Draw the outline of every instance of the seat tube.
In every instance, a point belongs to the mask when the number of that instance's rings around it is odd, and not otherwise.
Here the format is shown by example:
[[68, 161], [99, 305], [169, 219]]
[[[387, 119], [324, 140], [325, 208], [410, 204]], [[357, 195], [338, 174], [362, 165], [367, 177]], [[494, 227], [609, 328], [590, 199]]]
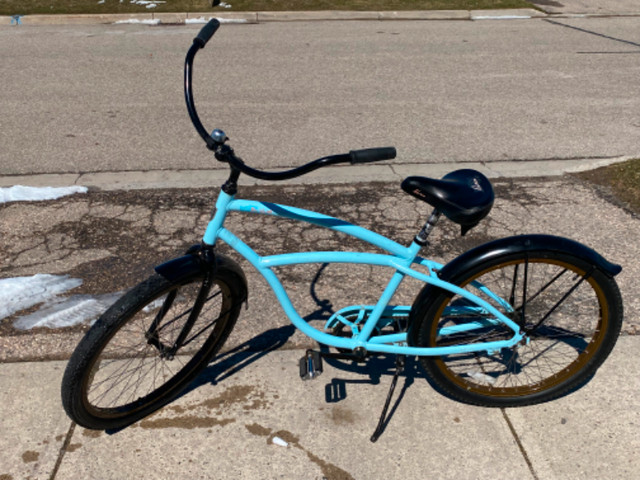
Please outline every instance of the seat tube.
[[230, 195], [221, 190], [215, 205], [215, 211], [207, 227], [203, 236], [203, 243], [207, 245], [214, 245], [217, 239], [218, 233], [222, 227], [227, 216], [229, 203], [233, 200], [233, 195]]
[[365, 323], [359, 335], [360, 339], [364, 341], [369, 339], [377, 325], [378, 321], [382, 315], [385, 309], [391, 300], [397, 289], [405, 276], [397, 270], [392, 277], [366, 322]]
[[415, 243], [422, 247], [429, 246], [428, 238], [430, 234], [436, 225], [442, 213], [437, 209], [434, 208], [428, 219], [421, 230], [416, 236], [414, 240]]

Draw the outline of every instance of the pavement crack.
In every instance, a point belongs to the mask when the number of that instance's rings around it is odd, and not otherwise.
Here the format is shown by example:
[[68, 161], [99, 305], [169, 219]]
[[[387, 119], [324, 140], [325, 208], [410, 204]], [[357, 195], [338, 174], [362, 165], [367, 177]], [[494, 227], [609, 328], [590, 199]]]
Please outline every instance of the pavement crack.
[[61, 447], [59, 452], [58, 457], [51, 473], [49, 480], [54, 480], [61, 465], [63, 459], [72, 439], [76, 425], [76, 423], [72, 422], [67, 433], [64, 441]]
[[518, 447], [531, 473], [534, 480], [539, 480], [539, 478], [535, 471], [534, 467], [530, 458], [515, 429], [511, 421], [508, 416], [505, 408], [500, 408], [501, 412]]
[[398, 179], [403, 180], [404, 178], [404, 176], [398, 172], [396, 170], [394, 165], [392, 164], [388, 165], [393, 175], [394, 174]]
[[570, 25], [553, 20], [549, 19], [543, 19], [548, 23], [555, 25], [560, 26], [599, 37], [637, 47], [640, 47], [640, 43], [614, 37], [586, 29]]
[[13, 256], [10, 260], [12, 263], [18, 259], [21, 255], [25, 253], [36, 249], [40, 247], [43, 247], [48, 250], [48, 247], [45, 239], [34, 245], [26, 247], [26, 248], [12, 252]]

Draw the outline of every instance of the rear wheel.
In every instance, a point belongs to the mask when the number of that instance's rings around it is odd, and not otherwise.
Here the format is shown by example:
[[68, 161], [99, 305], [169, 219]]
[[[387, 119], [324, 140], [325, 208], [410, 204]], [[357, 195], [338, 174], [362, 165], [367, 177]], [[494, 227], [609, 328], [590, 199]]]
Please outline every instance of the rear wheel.
[[[62, 387], [63, 406], [70, 417], [81, 426], [94, 429], [110, 429], [121, 428], [151, 413], [175, 398], [207, 364], [221, 347], [233, 328], [246, 295], [245, 283], [235, 272], [220, 265], [213, 279], [208, 280], [204, 274], [194, 274], [179, 284], [175, 284], [156, 274], [127, 293], [108, 310], [87, 333], [74, 352], [65, 371]], [[188, 320], [197, 317], [183, 340], [178, 339]], [[191, 314], [201, 306], [200, 315]]]
[[[622, 324], [622, 301], [616, 282], [592, 265], [569, 254], [541, 250], [516, 253], [480, 262], [473, 270], [456, 274], [446, 280], [464, 288], [486, 301], [517, 323], [527, 333], [525, 341], [513, 347], [491, 352], [468, 353], [438, 357], [422, 357], [421, 362], [430, 378], [446, 393], [457, 400], [477, 405], [506, 407], [532, 404], [550, 400], [568, 393], [589, 379], [610, 353], [617, 339]], [[502, 324], [492, 322], [487, 312], [460, 296], [440, 289], [416, 306], [414, 319], [419, 346], [434, 347], [512, 339], [513, 331]], [[476, 327], [465, 331], [463, 326], [475, 322]]]

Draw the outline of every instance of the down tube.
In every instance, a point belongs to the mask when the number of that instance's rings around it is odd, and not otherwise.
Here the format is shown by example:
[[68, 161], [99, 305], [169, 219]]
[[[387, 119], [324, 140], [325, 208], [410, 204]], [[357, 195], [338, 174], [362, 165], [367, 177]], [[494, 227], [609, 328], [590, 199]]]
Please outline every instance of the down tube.
[[284, 311], [296, 328], [297, 328], [304, 334], [320, 343], [332, 346], [349, 349], [354, 348], [355, 344], [354, 340], [345, 338], [338, 337], [322, 332], [311, 326], [300, 316], [291, 302], [284, 288], [275, 274], [270, 268], [264, 266], [259, 255], [226, 228], [223, 228], [218, 231], [218, 237], [250, 262], [266, 280], [274, 292]]

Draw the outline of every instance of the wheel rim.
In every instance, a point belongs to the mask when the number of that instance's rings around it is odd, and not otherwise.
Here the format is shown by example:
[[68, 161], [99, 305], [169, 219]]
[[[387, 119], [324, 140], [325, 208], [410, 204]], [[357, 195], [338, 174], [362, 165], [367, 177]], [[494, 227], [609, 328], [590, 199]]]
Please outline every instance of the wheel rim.
[[167, 311], [157, 329], [159, 338], [163, 345], [172, 345], [189, 313], [202, 284], [198, 282], [159, 292], [155, 297], [130, 315], [103, 344], [99, 354], [95, 356], [88, 373], [83, 380], [83, 401], [88, 412], [94, 416], [115, 418], [124, 416], [141, 409], [163, 397], [168, 397], [180, 387], [190, 373], [215, 346], [228, 320], [231, 307], [229, 292], [225, 285], [213, 284], [202, 310], [185, 342], [185, 346], [171, 358], [164, 358], [158, 348], [150, 343], [145, 335], [156, 316], [163, 306], [167, 297], [177, 292]]
[[[543, 319], [542, 323], [529, 334], [527, 343], [499, 351], [445, 356], [434, 359], [439, 370], [447, 379], [468, 392], [490, 397], [516, 397], [531, 395], [557, 387], [577, 375], [591, 359], [604, 340], [609, 314], [604, 292], [589, 273], [565, 262], [550, 259], [537, 258], [507, 261], [474, 275], [461, 286], [468, 288], [525, 328], [533, 328]], [[438, 331], [443, 327], [471, 320], [474, 316], [454, 314], [451, 306], [459, 308], [467, 301], [456, 295], [443, 301], [437, 311], [429, 336], [429, 345], [435, 346], [512, 338], [513, 332], [505, 326], [486, 327], [476, 335], [464, 334], [439, 336]], [[480, 282], [511, 303], [513, 312], [475, 287]], [[525, 297], [524, 319], [518, 306]], [[523, 289], [525, 274], [527, 278], [527, 294]]]

